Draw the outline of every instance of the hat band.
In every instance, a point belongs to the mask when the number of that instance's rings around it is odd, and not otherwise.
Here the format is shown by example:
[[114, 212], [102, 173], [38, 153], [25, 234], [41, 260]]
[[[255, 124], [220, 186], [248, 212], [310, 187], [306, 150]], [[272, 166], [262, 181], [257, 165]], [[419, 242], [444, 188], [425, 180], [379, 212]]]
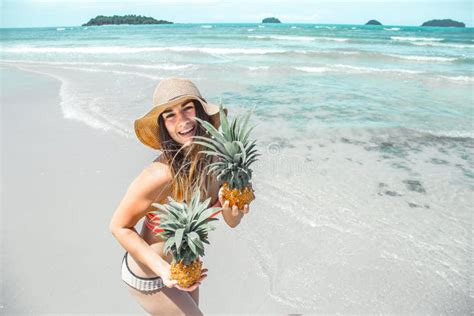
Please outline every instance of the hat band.
[[[167, 102], [170, 102], [181, 97], [188, 95], [189, 94], [183, 94], [179, 95], [169, 99]], [[201, 100], [202, 100], [207, 103], [207, 102], [203, 97], [196, 95], [192, 95]]]

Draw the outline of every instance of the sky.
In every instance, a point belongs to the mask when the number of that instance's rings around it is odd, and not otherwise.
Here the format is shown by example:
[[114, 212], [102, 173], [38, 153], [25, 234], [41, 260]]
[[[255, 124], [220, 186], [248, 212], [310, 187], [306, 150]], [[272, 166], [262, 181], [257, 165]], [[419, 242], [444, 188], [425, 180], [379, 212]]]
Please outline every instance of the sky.
[[375, 19], [386, 25], [410, 25], [417, 26], [428, 20], [449, 18], [463, 22], [469, 27], [474, 27], [474, 0], [455, 0], [451, 1], [429, 0], [401, 0], [397, 1], [377, 0], [366, 0], [362, 1], [348, 0], [343, 1], [277, 0], [229, 0], [225, 1], [211, 0], [55, 0], [0, 0], [0, 27], [38, 27], [77, 26], [85, 23], [97, 15], [118, 15], [133, 14], [149, 16], [178, 23], [224, 23], [228, 22], [245, 23], [259, 23], [265, 17], [277, 17], [284, 23], [348, 24], [364, 24], [371, 19]]

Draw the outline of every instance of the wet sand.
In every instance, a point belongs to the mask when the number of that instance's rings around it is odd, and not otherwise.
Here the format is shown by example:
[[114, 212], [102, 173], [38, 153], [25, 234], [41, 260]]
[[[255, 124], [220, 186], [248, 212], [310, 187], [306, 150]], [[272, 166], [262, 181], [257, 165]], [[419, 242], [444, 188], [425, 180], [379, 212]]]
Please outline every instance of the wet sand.
[[[221, 220], [210, 236], [211, 245], [205, 249], [204, 266], [209, 269], [209, 276], [201, 286], [200, 305], [205, 314], [254, 313], [435, 313], [464, 314], [472, 304], [472, 296], [467, 289], [472, 277], [469, 271], [472, 248], [472, 217], [469, 212], [472, 202], [472, 191], [446, 170], [454, 164], [467, 165], [458, 155], [451, 155], [449, 165], [433, 158], [440, 151], [471, 151], [471, 142], [462, 140], [454, 149], [437, 140], [432, 147], [429, 137], [413, 143], [416, 153], [399, 152], [397, 138], [377, 131], [373, 136], [350, 134], [338, 131], [311, 131], [311, 137], [289, 138], [274, 121], [268, 119], [255, 132], [264, 155], [254, 168], [257, 199], [252, 203], [251, 212], [236, 229], [229, 229]], [[132, 180], [157, 154], [139, 143], [136, 139], [90, 127], [81, 122], [64, 118], [61, 108], [61, 82], [54, 78], [5, 66], [1, 68], [2, 82], [2, 270], [3, 308], [6, 314], [98, 313], [143, 315], [143, 311], [129, 294], [120, 278], [120, 265], [124, 250], [107, 230], [110, 218]]]

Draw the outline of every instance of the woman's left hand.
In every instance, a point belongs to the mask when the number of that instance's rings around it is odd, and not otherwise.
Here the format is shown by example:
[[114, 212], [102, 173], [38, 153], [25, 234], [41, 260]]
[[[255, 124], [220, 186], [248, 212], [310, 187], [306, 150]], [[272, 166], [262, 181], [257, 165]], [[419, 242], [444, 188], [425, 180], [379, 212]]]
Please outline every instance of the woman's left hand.
[[240, 212], [243, 215], [248, 213], [249, 211], [249, 205], [247, 204], [244, 205], [243, 209], [239, 209], [235, 204], [231, 209], [230, 207], [230, 203], [228, 200], [224, 200], [224, 198], [222, 194], [222, 187], [221, 187], [218, 194], [219, 198], [219, 201], [222, 207], [222, 211], [227, 213], [231, 213], [234, 216], [238, 216]]

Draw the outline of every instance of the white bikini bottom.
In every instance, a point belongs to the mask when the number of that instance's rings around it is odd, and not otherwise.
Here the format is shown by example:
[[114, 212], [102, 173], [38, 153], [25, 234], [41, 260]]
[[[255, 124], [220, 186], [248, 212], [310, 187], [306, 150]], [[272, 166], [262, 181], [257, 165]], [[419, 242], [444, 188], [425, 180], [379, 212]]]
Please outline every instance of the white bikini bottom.
[[161, 289], [165, 286], [162, 281], [161, 277], [157, 277], [147, 278], [138, 276], [132, 272], [129, 267], [127, 257], [128, 259], [128, 252], [125, 252], [124, 256], [122, 260], [122, 264], [121, 277], [124, 282], [134, 288], [141, 291], [153, 291]]

